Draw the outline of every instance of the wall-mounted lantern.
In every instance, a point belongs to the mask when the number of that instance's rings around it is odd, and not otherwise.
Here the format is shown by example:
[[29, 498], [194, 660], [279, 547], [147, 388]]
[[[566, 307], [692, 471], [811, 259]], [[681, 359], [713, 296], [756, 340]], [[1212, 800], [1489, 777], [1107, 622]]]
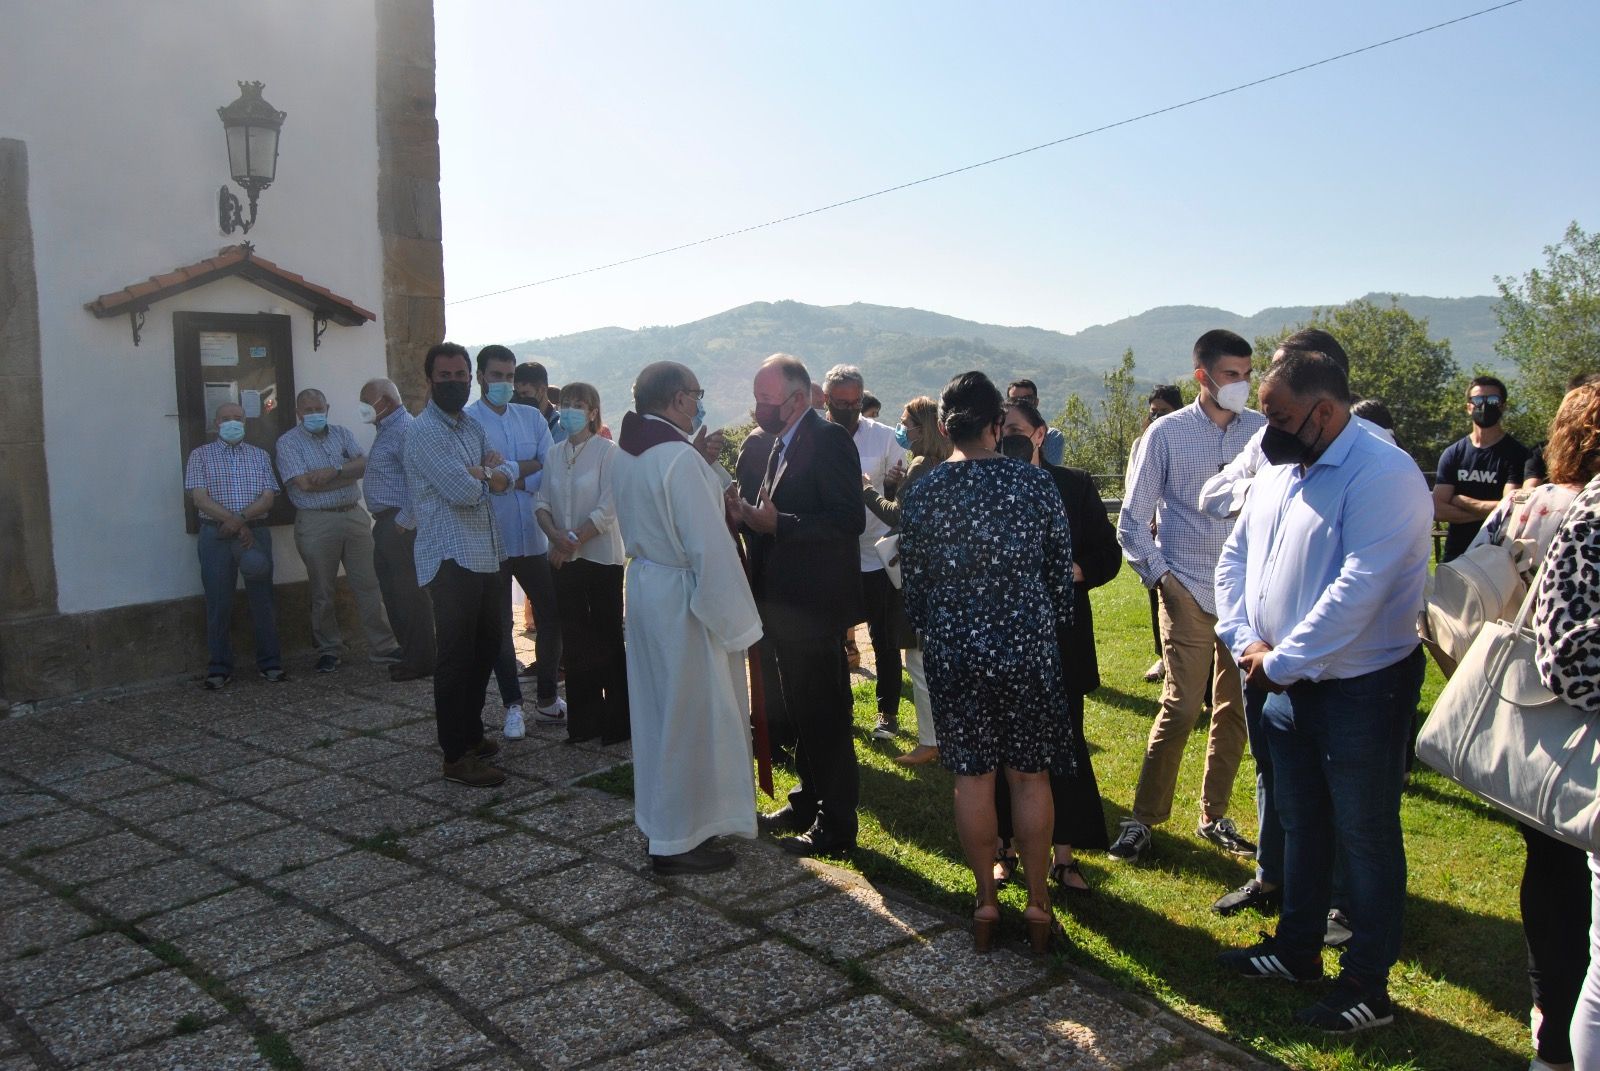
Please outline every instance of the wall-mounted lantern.
[[232, 234], [236, 228], [247, 234], [256, 220], [258, 194], [274, 182], [280, 131], [287, 113], [275, 109], [261, 97], [264, 83], [258, 81], [238, 82], [241, 93], [238, 99], [218, 111], [225, 130], [230, 172], [234, 181], [247, 192], [249, 203], [249, 219], [244, 219], [240, 200], [223, 184], [219, 194], [219, 224], [223, 233]]

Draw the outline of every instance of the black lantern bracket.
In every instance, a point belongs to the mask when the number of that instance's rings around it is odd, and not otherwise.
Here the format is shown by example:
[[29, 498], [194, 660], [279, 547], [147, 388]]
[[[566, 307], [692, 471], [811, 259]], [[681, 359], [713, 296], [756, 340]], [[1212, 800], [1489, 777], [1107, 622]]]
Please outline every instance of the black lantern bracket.
[[245, 191], [249, 204], [249, 216], [245, 218], [241, 202], [225, 184], [220, 188], [218, 199], [219, 226], [223, 234], [248, 233], [257, 220], [259, 194], [274, 182], [281, 128], [287, 113], [274, 108], [263, 98], [264, 83], [257, 81], [237, 82], [241, 94], [234, 102], [217, 110], [224, 127], [230, 174], [234, 182]]
[[129, 311], [129, 316], [133, 345], [137, 348], [141, 343], [142, 333], [146, 318], [146, 309], [134, 309]]
[[313, 313], [313, 351], [320, 349], [320, 343], [329, 323], [329, 317], [325, 312], [318, 310]]
[[219, 216], [219, 226], [224, 234], [231, 234], [236, 230], [247, 234], [256, 221], [259, 190], [253, 188], [248, 191], [250, 212], [248, 220], [243, 217], [241, 202], [231, 191], [225, 183], [220, 187], [218, 200]]

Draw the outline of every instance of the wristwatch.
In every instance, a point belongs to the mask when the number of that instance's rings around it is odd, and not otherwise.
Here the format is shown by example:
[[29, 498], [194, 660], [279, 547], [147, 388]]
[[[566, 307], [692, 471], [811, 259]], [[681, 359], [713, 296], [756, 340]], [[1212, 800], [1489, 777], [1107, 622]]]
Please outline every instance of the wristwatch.
[[579, 540], [576, 531], [568, 530], [566, 534], [570, 542], [577, 543]]

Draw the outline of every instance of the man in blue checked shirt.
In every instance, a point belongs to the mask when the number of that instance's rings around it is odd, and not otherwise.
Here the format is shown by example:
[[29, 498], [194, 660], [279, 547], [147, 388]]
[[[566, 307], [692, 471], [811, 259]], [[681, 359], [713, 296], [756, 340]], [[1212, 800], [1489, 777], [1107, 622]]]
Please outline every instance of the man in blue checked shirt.
[[1223, 954], [1221, 964], [1244, 977], [1319, 981], [1337, 840], [1342, 865], [1341, 902], [1352, 934], [1342, 954], [1340, 983], [1323, 999], [1295, 1014], [1297, 1023], [1344, 1034], [1393, 1021], [1386, 976], [1398, 958], [1406, 883], [1400, 804], [1411, 718], [1424, 667], [1414, 623], [1423, 603], [1433, 510], [1425, 479], [1410, 456], [1351, 421], [1346, 373], [1324, 353], [1285, 353], [1266, 373], [1259, 399], [1268, 424], [1260, 445], [1268, 466], [1258, 473], [1216, 569], [1217, 633], [1240, 664], [1251, 687], [1268, 693], [1260, 718], [1274, 773], [1273, 799], [1284, 833], [1283, 904], [1276, 935], [1257, 945]]
[[198, 550], [205, 596], [209, 661], [204, 687], [208, 690], [220, 690], [231, 681], [233, 662], [229, 631], [237, 576], [243, 574], [255, 639], [257, 666], [263, 678], [275, 684], [288, 680], [281, 666], [273, 600], [271, 535], [265, 521], [278, 487], [267, 452], [242, 441], [245, 433], [245, 410], [236, 402], [219, 406], [214, 419], [219, 438], [192, 451], [185, 465], [185, 487], [200, 516]]
[[318, 653], [317, 673], [330, 673], [338, 669], [343, 642], [334, 601], [335, 584], [341, 562], [356, 599], [370, 660], [384, 665], [399, 662], [400, 654], [384, 608], [373, 564], [373, 544], [369, 515], [361, 505], [357, 482], [365, 472], [366, 459], [350, 430], [329, 423], [327, 400], [321, 391], [309, 387], [295, 397], [299, 423], [279, 438], [276, 447], [278, 469], [296, 511], [294, 540], [306, 567], [310, 590], [312, 638]]
[[504, 615], [500, 566], [506, 555], [490, 502], [506, 496], [518, 469], [492, 448], [481, 424], [463, 412], [472, 386], [471, 364], [465, 348], [445, 341], [429, 348], [424, 365], [431, 398], [407, 432], [404, 454], [407, 483], [417, 527], [415, 561], [417, 582], [430, 590], [438, 652], [433, 684], [438, 739], [444, 756], [444, 778], [474, 787], [491, 787], [505, 781], [505, 774], [485, 761], [499, 752], [499, 744], [485, 737], [482, 714], [488, 680], [500, 650]]
[[501, 569], [504, 609], [500, 651], [493, 668], [505, 710], [504, 734], [507, 739], [521, 739], [525, 734], [523, 699], [512, 633], [512, 581], [519, 583], [531, 603], [536, 622], [536, 657], [537, 699], [534, 718], [539, 723], [564, 724], [566, 705], [557, 693], [562, 640], [553, 576], [548, 560], [549, 541], [534, 518], [535, 501], [552, 443], [549, 427], [536, 408], [512, 404], [516, 366], [514, 353], [500, 344], [482, 347], [477, 356], [477, 375], [482, 397], [465, 411], [482, 426], [491, 448], [517, 468], [512, 490], [490, 503], [506, 552]]
[[427, 591], [418, 585], [415, 566], [416, 527], [404, 467], [404, 443], [414, 417], [404, 408], [398, 386], [385, 377], [367, 381], [360, 393], [360, 417], [377, 428], [362, 483], [363, 495], [373, 521], [374, 565], [387, 614], [400, 646], [401, 661], [389, 667], [390, 680], [401, 682], [431, 677], [437, 659], [431, 603]]
[[[1112, 860], [1136, 861], [1152, 843], [1151, 827], [1169, 819], [1185, 746], [1203, 705], [1208, 679], [1212, 686], [1212, 708], [1196, 835], [1235, 855], [1254, 855], [1256, 846], [1241, 835], [1227, 811], [1247, 739], [1240, 674], [1229, 653], [1217, 640], [1213, 586], [1216, 562], [1234, 522], [1206, 515], [1197, 507], [1203, 484], [1237, 456], [1265, 420], [1247, 407], [1252, 367], [1250, 343], [1232, 331], [1217, 328], [1200, 336], [1193, 349], [1198, 400], [1150, 424], [1133, 456], [1117, 530], [1123, 554], [1146, 585], [1158, 593], [1160, 634], [1166, 674], [1159, 712], [1151, 729], [1131, 811], [1107, 853]], [[1150, 528], [1159, 508], [1159, 530], [1154, 536]]]

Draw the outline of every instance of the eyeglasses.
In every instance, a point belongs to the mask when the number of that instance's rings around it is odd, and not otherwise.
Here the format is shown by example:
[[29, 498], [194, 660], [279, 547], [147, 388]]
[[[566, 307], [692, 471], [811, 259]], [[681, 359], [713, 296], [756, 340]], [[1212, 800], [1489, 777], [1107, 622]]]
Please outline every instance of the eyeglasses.
[[706, 391], [704, 388], [694, 390], [682, 389], [682, 393], [687, 393], [699, 400], [704, 398]]
[[1493, 395], [1483, 395], [1469, 399], [1469, 404], [1474, 408], [1481, 408], [1489, 406], [1498, 406], [1503, 404], [1503, 398]]

